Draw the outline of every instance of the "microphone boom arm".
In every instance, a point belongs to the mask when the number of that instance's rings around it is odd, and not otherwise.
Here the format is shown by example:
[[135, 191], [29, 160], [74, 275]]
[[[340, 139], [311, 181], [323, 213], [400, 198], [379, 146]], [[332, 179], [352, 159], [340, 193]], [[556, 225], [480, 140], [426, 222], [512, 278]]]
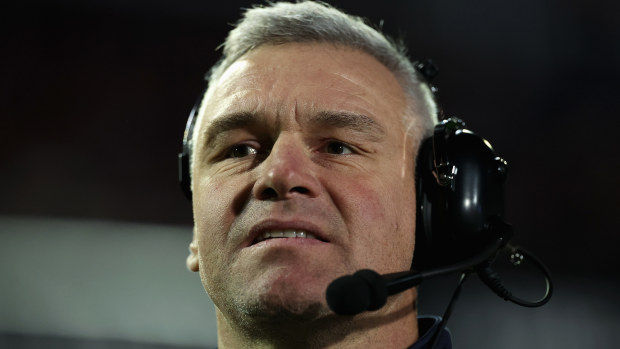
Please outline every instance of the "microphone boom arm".
[[462, 272], [475, 267], [483, 263], [493, 257], [497, 252], [506, 242], [503, 236], [496, 240], [480, 253], [462, 262], [426, 271], [417, 271], [413, 270], [382, 275], [388, 295], [393, 295], [404, 291], [418, 285], [424, 280], [439, 276], [458, 272]]

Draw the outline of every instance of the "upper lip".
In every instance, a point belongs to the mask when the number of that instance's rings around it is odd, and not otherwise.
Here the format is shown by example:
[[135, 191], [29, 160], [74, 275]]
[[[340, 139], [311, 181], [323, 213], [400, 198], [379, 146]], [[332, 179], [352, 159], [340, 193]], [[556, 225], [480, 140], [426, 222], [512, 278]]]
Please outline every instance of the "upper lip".
[[329, 242], [324, 232], [316, 225], [312, 223], [300, 220], [285, 220], [269, 219], [261, 221], [253, 226], [250, 230], [245, 246], [249, 246], [255, 243], [257, 238], [265, 232], [272, 230], [301, 230], [314, 235], [317, 239], [325, 242]]

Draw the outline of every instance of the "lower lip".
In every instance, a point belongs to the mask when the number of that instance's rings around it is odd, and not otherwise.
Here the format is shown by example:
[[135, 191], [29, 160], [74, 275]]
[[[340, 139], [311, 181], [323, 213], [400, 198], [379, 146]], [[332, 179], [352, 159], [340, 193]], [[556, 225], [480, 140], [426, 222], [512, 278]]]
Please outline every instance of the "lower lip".
[[326, 242], [317, 239], [305, 238], [272, 238], [270, 239], [264, 240], [249, 246], [250, 247], [255, 247], [260, 248], [258, 247], [279, 246], [304, 246], [325, 244]]

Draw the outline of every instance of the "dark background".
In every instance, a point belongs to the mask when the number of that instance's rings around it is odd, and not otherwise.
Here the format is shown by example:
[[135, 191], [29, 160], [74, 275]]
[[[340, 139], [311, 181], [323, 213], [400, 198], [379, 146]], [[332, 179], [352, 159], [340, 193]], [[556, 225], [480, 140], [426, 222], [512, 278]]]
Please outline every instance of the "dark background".
[[[180, 225], [191, 225], [191, 208], [177, 187], [177, 156], [188, 112], [203, 87], [203, 75], [220, 55], [216, 48], [239, 17], [240, 9], [253, 3], [246, 1], [212, 2], [208, 1], [34, 0], [0, 5], [0, 137], [0, 214], [7, 216], [94, 219]], [[577, 0], [467, 1], [329, 1], [336, 6], [378, 24], [382, 20], [385, 33], [405, 37], [412, 58], [432, 58], [442, 70], [435, 81], [446, 114], [462, 117], [471, 129], [484, 136], [511, 165], [507, 189], [507, 215], [516, 230], [515, 242], [538, 254], [556, 274], [566, 278], [595, 276], [618, 286], [620, 232], [616, 222], [620, 213], [620, 162], [618, 156], [620, 52], [620, 6], [618, 2]]]

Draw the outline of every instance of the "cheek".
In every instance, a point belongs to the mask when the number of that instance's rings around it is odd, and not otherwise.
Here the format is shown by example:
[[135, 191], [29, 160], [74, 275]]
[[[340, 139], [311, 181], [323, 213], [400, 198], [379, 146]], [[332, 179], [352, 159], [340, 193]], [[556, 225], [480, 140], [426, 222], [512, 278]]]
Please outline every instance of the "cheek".
[[234, 199], [224, 182], [210, 181], [197, 186], [194, 195], [193, 207], [194, 213], [194, 222], [196, 229], [201, 260], [206, 258], [211, 264], [220, 253], [218, 247], [225, 246], [225, 244], [230, 226], [234, 218], [231, 209], [231, 203]]
[[385, 218], [386, 205], [385, 198], [382, 198], [381, 194], [373, 186], [368, 183], [362, 183], [358, 182], [345, 187], [344, 199], [349, 207], [343, 214], [346, 216], [348, 212], [352, 217], [345, 217], [352, 221], [354, 220], [375, 221], [383, 221]]
[[413, 250], [415, 238], [415, 193], [413, 180], [408, 181], [399, 178], [394, 180], [354, 181], [345, 186], [339, 186], [339, 192], [337, 205], [346, 222], [349, 231], [355, 264], [363, 266], [372, 266], [384, 272], [404, 270], [409, 268], [413, 254]]
[[407, 181], [398, 178], [383, 180], [377, 179], [370, 181], [353, 181], [349, 184], [336, 187], [339, 194], [335, 195], [339, 198], [342, 213], [348, 221], [353, 222], [357, 220], [364, 222], [370, 222], [375, 225], [382, 224], [386, 230], [393, 231], [398, 229], [402, 226], [411, 226], [411, 222], [415, 220], [415, 193], [413, 180]]
[[203, 180], [195, 186], [193, 205], [194, 219], [199, 255], [199, 268], [201, 280], [206, 291], [210, 294], [218, 294], [218, 289], [223, 283], [222, 278], [229, 274], [227, 269], [230, 264], [228, 260], [231, 254], [227, 249], [229, 236], [229, 231], [234, 218], [233, 211], [231, 207], [235, 197], [230, 185], [227, 181]]
[[208, 185], [200, 185], [193, 193], [194, 197], [193, 206], [195, 223], [200, 233], [204, 233], [205, 230], [209, 230], [210, 227], [226, 217], [226, 212], [229, 205], [225, 205], [229, 199], [227, 199], [226, 191], [221, 183], [208, 183]]

